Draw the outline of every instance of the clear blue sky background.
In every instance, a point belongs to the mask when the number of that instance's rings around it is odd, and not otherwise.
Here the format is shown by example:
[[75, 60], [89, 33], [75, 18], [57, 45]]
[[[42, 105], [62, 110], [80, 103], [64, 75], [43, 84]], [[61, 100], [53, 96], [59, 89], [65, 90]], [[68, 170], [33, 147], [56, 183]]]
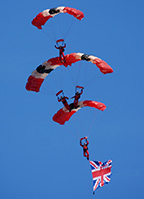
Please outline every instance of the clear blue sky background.
[[[99, 0], [101, 1], [93, 0], [86, 1], [78, 0], [61, 0], [22, 1], [14, 0], [1, 2], [0, 10], [1, 26], [1, 40], [0, 51], [1, 59], [0, 82], [1, 87], [0, 96], [1, 107], [0, 118], [0, 199], [7, 199], [83, 199], [98, 198], [103, 199], [107, 197], [114, 199], [137, 198], [144, 199], [143, 182], [143, 169], [144, 161], [143, 157], [144, 147], [144, 122], [143, 109], [144, 95], [143, 80], [144, 66], [143, 62], [144, 48], [144, 0]], [[54, 47], [54, 41], [45, 34], [31, 25], [31, 21], [37, 14], [45, 9], [64, 5], [79, 9], [84, 12], [85, 18], [80, 22], [73, 25], [66, 38], [67, 48], [65, 53], [82, 52], [100, 57], [108, 63], [114, 70], [113, 74], [103, 75], [93, 64], [82, 62], [70, 68], [59, 67], [47, 78], [42, 87], [40, 93], [29, 92], [24, 88], [28, 77], [35, 68], [42, 63], [50, 58], [58, 56], [58, 52]], [[84, 93], [80, 100], [90, 99], [106, 103], [107, 109], [103, 112], [90, 108], [84, 108], [79, 111], [63, 127], [52, 121], [52, 115], [63, 106], [57, 102], [55, 94], [60, 89], [64, 89], [66, 95], [70, 97], [74, 95], [74, 85], [81, 84], [84, 70], [88, 82], [85, 86]], [[109, 184], [97, 190], [94, 196], [92, 194], [92, 177], [89, 162], [82, 156], [82, 149], [79, 145], [79, 139], [84, 136], [89, 136], [89, 151], [91, 160], [98, 160], [103, 162], [109, 159], [113, 160], [112, 175], [112, 179]], [[76, 75], [80, 66], [79, 81], [77, 81]], [[92, 75], [94, 73], [96, 74], [94, 79], [88, 78], [88, 74]], [[65, 30], [65, 24], [62, 29]]]

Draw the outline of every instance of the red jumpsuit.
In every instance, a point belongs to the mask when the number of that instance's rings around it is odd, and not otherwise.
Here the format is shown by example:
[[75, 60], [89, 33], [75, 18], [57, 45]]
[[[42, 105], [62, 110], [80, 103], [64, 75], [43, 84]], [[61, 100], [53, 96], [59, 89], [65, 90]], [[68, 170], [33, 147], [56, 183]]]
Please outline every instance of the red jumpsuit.
[[66, 47], [66, 43], [64, 46], [58, 46], [60, 47], [55, 46], [56, 49], [59, 49], [59, 57], [61, 62], [64, 61], [65, 63], [65, 57], [64, 53], [65, 49], [64, 48]]
[[58, 98], [58, 102], [62, 102], [64, 105], [66, 109], [70, 110], [70, 108], [66, 100], [66, 99], [70, 99], [67, 97], [63, 97], [61, 98], [62, 99]]
[[81, 89], [81, 93], [77, 92], [76, 93], [74, 97], [72, 98], [76, 98], [74, 100], [74, 107], [77, 107], [78, 105], [78, 101], [80, 97], [80, 96], [83, 92], [83, 89]]
[[[87, 138], [83, 137], [85, 138], [81, 138], [80, 141], [80, 146], [84, 147], [83, 148], [83, 154], [86, 158], [87, 156], [88, 161], [89, 159], [89, 155], [88, 148], [89, 140], [88, 142]], [[82, 141], [82, 140], [85, 139], [86, 140], [86, 144], [85, 142], [83, 146]]]

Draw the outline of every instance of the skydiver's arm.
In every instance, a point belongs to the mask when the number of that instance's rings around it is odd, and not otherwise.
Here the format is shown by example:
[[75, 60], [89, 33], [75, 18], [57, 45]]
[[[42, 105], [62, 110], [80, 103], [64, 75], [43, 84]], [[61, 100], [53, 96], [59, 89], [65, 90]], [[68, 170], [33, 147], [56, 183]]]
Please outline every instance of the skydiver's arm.
[[83, 92], [83, 89], [81, 89], [81, 91], [80, 96]]
[[60, 48], [55, 45], [55, 48], [58, 49]]
[[84, 147], [83, 146], [81, 140], [80, 141], [80, 146]]
[[86, 140], [88, 146], [89, 142], [86, 138]]

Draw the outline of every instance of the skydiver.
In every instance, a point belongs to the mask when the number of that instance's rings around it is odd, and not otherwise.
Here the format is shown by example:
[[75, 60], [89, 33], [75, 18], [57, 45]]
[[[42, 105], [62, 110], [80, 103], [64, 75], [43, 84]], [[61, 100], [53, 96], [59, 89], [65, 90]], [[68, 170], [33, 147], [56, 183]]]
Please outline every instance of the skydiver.
[[65, 96], [61, 96], [60, 99], [58, 96], [58, 102], [62, 102], [66, 109], [69, 110], [70, 110], [70, 108], [67, 102], [67, 98], [68, 100], [69, 98]]
[[83, 89], [83, 87], [79, 87], [81, 88], [81, 90], [80, 94], [78, 90], [75, 94], [76, 95], [71, 98], [74, 98], [74, 107], [76, 108], [78, 105], [78, 101], [83, 92], [84, 87]]
[[[80, 146], [84, 147], [83, 148], [83, 154], [85, 158], [86, 156], [88, 161], [89, 159], [89, 155], [88, 148], [89, 140], [88, 142], [87, 137], [83, 137], [85, 138], [81, 138], [80, 141]], [[83, 145], [82, 143], [82, 140], [84, 140], [85, 139], [86, 143], [85, 141]]]
[[59, 56], [61, 63], [63, 62], [67, 62], [65, 61], [65, 57], [64, 53], [65, 49], [63, 49], [67, 46], [66, 45], [65, 43], [59, 44], [57, 43], [58, 46], [55, 45], [55, 48], [58, 49], [59, 49]]

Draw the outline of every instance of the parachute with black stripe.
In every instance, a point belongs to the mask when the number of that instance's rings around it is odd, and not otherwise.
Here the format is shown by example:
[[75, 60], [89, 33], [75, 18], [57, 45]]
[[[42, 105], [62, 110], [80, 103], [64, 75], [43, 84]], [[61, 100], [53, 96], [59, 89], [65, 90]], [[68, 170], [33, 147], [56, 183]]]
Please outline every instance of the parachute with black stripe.
[[39, 29], [43, 29], [47, 36], [55, 41], [62, 37], [64, 40], [69, 33], [73, 26], [73, 23], [75, 23], [83, 19], [84, 17], [84, 13], [77, 9], [64, 6], [59, 6], [59, 7], [48, 9], [45, 10], [41, 12], [32, 20], [32, 24], [38, 28]]
[[103, 74], [112, 73], [113, 71], [113, 69], [104, 61], [99, 58], [92, 55], [88, 55], [83, 53], [70, 53], [72, 54], [67, 54], [65, 57], [65, 61], [67, 62], [61, 62], [59, 57], [52, 58], [42, 64], [35, 69], [37, 70], [34, 70], [28, 79], [26, 86], [26, 89], [30, 91], [40, 92], [39, 91], [41, 86], [43, 82], [47, 75], [51, 73], [53, 70], [62, 65], [66, 67], [71, 65], [79, 61], [80, 61], [84, 60], [92, 63], [96, 65]]

